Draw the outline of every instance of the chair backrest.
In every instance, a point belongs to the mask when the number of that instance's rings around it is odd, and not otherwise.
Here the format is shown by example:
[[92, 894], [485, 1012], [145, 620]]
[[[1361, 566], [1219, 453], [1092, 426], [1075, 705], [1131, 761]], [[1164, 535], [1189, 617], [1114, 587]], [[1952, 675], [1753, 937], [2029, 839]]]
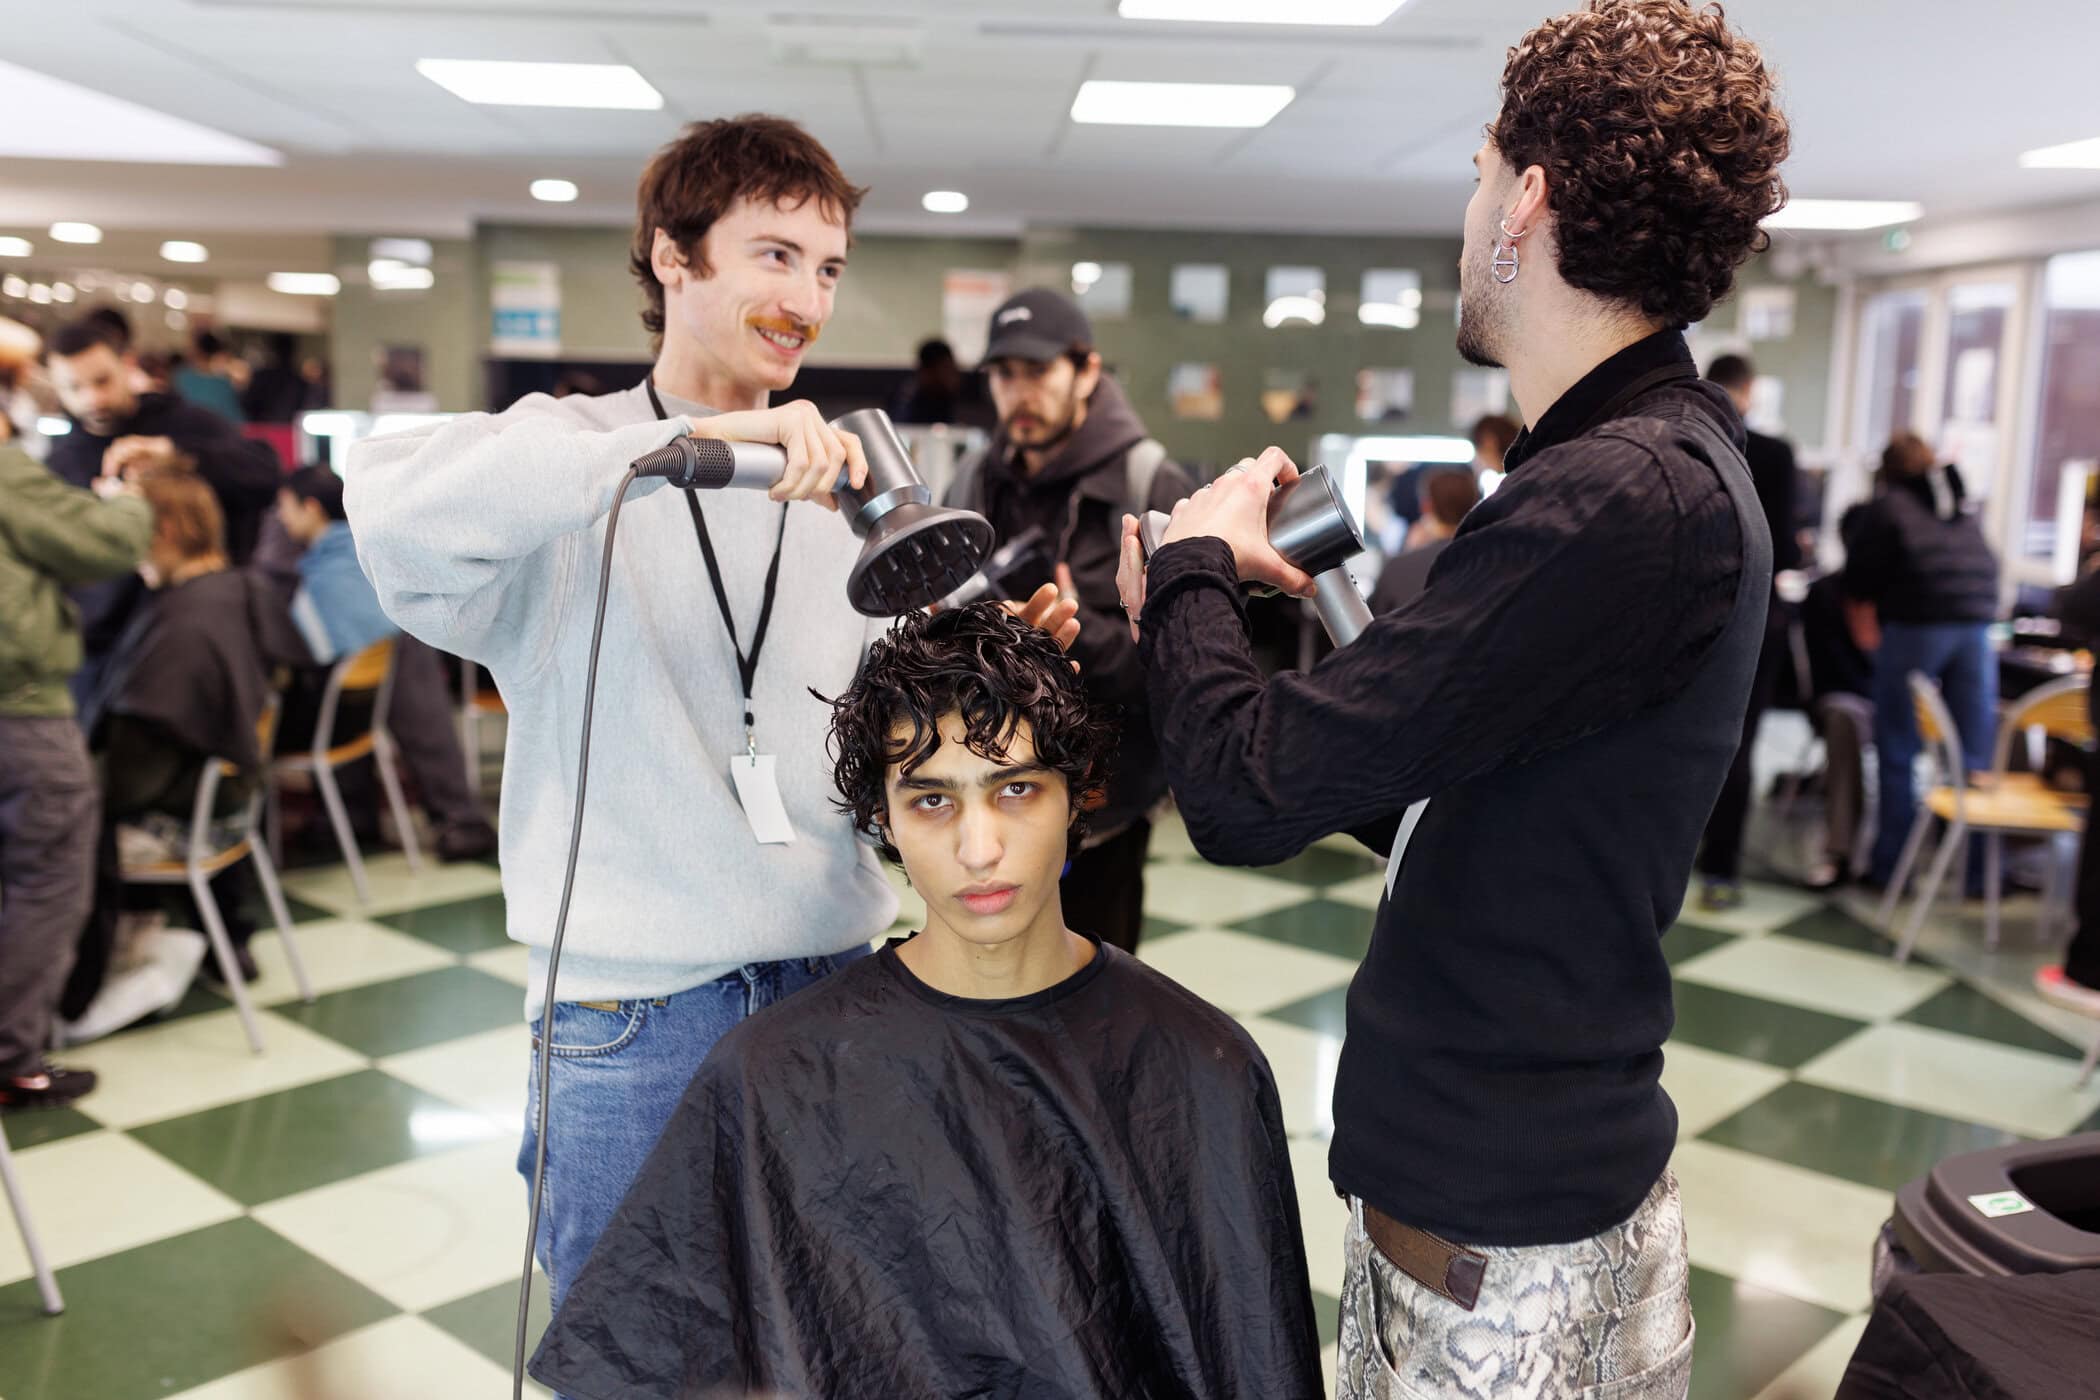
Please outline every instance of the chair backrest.
[[1922, 672], [1912, 671], [1907, 678], [1920, 734], [1933, 760], [1936, 782], [1953, 789], [1957, 817], [1961, 815], [1966, 778], [1966, 762], [1959, 733], [1937, 685]]
[[335, 746], [334, 733], [341, 695], [345, 693], [377, 692], [373, 705], [371, 727], [376, 730], [384, 727], [390, 705], [395, 669], [396, 651], [394, 638], [386, 638], [355, 654], [338, 661], [331, 669], [320, 706], [311, 748], [317, 758]]
[[2012, 702], [2000, 724], [1994, 749], [1993, 773], [2005, 773], [2009, 762], [2012, 744], [2018, 736], [2037, 729], [2051, 737], [2080, 748], [2090, 747], [2096, 741], [2089, 708], [2090, 677], [2073, 676], [2037, 687]]

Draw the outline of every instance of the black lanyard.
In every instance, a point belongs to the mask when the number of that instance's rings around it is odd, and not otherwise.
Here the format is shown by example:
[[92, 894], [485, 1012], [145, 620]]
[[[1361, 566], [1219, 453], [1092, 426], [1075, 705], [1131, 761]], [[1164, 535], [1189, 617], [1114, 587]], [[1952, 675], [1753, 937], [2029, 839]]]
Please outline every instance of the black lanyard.
[[[748, 655], [740, 642], [711, 538], [694, 491], [688, 487], [684, 493], [713, 592], [737, 659], [744, 702], [744, 720], [747, 738], [747, 754], [755, 757], [756, 749], [752, 695], [760, 655], [767, 636], [777, 588], [788, 505], [783, 503], [773, 554], [765, 577], [761, 609]], [[669, 420], [652, 379], [646, 380], [645, 389], [659, 421]]]

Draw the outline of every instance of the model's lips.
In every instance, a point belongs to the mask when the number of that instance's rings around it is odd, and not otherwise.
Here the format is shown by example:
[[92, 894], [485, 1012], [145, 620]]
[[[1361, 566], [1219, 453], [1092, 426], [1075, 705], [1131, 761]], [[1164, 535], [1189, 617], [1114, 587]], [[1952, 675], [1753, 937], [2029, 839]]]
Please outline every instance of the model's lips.
[[756, 317], [747, 322], [751, 328], [771, 346], [784, 355], [791, 357], [797, 355], [817, 338], [817, 328], [813, 325], [780, 318]]
[[988, 887], [984, 890], [959, 892], [957, 898], [970, 912], [981, 917], [996, 915], [1012, 905], [1019, 893], [1019, 886]]

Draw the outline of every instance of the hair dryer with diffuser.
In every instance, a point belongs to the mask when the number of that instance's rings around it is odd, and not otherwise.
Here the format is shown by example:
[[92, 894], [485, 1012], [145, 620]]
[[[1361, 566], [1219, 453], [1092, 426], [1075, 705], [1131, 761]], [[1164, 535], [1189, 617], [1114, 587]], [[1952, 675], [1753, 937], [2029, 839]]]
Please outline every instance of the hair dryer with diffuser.
[[[1354, 640], [1372, 620], [1371, 612], [1343, 565], [1366, 548], [1363, 538], [1330, 470], [1322, 464], [1302, 473], [1296, 481], [1278, 486], [1267, 508], [1269, 542], [1287, 562], [1313, 576], [1316, 588], [1315, 608], [1332, 642], [1339, 648]], [[1147, 560], [1158, 548], [1171, 517], [1155, 510], [1141, 519], [1139, 535]]]

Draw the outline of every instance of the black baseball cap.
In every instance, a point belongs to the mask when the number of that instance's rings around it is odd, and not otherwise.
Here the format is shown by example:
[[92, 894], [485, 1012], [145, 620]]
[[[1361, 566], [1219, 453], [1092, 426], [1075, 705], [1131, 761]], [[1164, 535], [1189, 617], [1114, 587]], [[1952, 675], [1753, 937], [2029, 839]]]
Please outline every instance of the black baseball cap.
[[1050, 289], [1038, 288], [1021, 292], [1008, 299], [992, 315], [983, 365], [1005, 357], [1046, 364], [1079, 347], [1093, 347], [1094, 341], [1091, 324], [1073, 300]]

